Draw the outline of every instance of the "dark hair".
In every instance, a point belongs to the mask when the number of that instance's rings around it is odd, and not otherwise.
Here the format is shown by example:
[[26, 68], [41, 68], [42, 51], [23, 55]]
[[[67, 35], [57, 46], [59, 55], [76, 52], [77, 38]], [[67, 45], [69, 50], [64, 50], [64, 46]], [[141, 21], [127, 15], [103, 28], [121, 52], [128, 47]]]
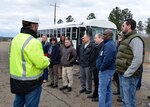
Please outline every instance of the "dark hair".
[[50, 42], [55, 41], [57, 44], [57, 38], [55, 37], [51, 37], [50, 40]]
[[136, 21], [132, 19], [127, 19], [125, 20], [127, 25], [131, 25], [131, 29], [134, 30], [135, 30], [136, 26]]

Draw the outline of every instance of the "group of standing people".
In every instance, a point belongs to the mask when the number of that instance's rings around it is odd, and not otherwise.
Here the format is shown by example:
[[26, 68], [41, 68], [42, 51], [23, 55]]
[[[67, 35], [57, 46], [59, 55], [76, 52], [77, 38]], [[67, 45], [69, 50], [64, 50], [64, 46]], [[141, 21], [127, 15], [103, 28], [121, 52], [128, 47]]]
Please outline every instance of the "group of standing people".
[[103, 45], [103, 41], [102, 34], [96, 34], [94, 38], [94, 43], [95, 41], [94, 45], [91, 41], [91, 36], [89, 34], [85, 34], [82, 38], [82, 42], [83, 42], [81, 46], [80, 45], [79, 58], [79, 68], [80, 74], [81, 90], [78, 92], [82, 93], [86, 92], [84, 93], [88, 94], [92, 93], [92, 75], [93, 73], [94, 85], [94, 91], [92, 95], [87, 96], [87, 98], [92, 98], [92, 101], [98, 101], [98, 72], [99, 72], [97, 68], [96, 67], [96, 60], [98, 56], [99, 52], [101, 49]]
[[144, 54], [145, 50], [144, 49], [144, 42], [141, 37], [136, 31], [136, 22], [132, 19], [128, 19], [126, 20], [125, 20], [121, 27], [122, 31], [122, 39], [116, 44], [113, 40], [113, 31], [109, 29], [106, 29], [103, 34], [101, 42], [97, 43], [98, 38], [97, 37], [101, 38], [100, 34], [95, 35], [95, 39], [94, 40], [97, 45], [96, 48], [90, 41], [90, 37], [87, 33], [83, 38], [82, 37], [83, 43], [80, 48], [79, 61], [80, 68], [80, 72], [81, 90], [78, 92], [83, 93], [90, 94], [92, 91], [92, 74], [93, 72], [94, 86], [94, 91], [92, 95], [87, 96], [87, 98], [92, 98], [92, 101], [99, 101], [99, 107], [112, 107], [112, 78], [114, 74], [118, 75], [118, 92], [120, 93], [122, 104], [123, 107], [136, 107], [136, 91], [138, 87], [138, 83], [141, 82], [142, 74], [143, 70]]
[[[116, 43], [113, 40], [113, 31], [109, 29], [106, 29], [103, 34], [96, 34], [94, 38], [94, 43], [91, 42], [91, 35], [85, 34], [82, 38], [82, 44], [79, 50], [79, 67], [80, 75], [81, 89], [79, 93], [91, 94], [86, 97], [88, 98], [92, 98], [92, 101], [99, 101], [99, 107], [112, 107], [112, 78], [115, 72], [117, 72], [119, 76], [119, 86], [123, 107], [136, 107], [136, 88], [139, 81], [142, 75], [143, 68], [144, 54], [144, 43], [140, 35], [136, 33], [136, 22], [132, 19], [126, 19], [122, 25], [123, 38], [120, 42], [117, 49]], [[77, 55], [76, 51], [73, 47], [70, 38], [63, 36], [60, 42], [57, 42], [57, 38], [53, 37], [49, 40], [51, 41], [47, 43], [46, 36], [42, 36], [42, 44], [37, 38], [37, 32], [39, 20], [35, 19], [29, 19], [27, 20], [23, 20], [22, 23], [23, 27], [21, 29], [20, 33], [12, 40], [10, 54], [10, 80], [11, 92], [15, 94], [14, 107], [23, 107], [24, 105], [27, 107], [38, 107], [41, 93], [42, 89], [41, 86], [43, 82], [47, 82], [48, 78], [48, 69], [50, 76], [50, 83], [47, 87], [57, 88], [58, 86], [59, 70], [62, 71], [62, 75], [61, 73], [63, 84], [60, 90], [67, 89], [69, 93], [72, 89], [73, 79], [73, 64], [75, 60]], [[93, 94], [92, 91], [92, 79], [94, 79], [94, 89]], [[44, 54], [42, 53], [44, 49]]]
[[[93, 102], [94, 101], [99, 101], [99, 107], [105, 107], [105, 106], [109, 107], [109, 105], [112, 105], [111, 94], [111, 79], [115, 71], [116, 50], [116, 46], [114, 41], [113, 40], [113, 31], [109, 29], [106, 29], [103, 34], [96, 34], [94, 38], [94, 44], [89, 40], [91, 40], [90, 37], [92, 37], [88, 34], [85, 34], [82, 39], [83, 43], [80, 48], [79, 58], [80, 72], [81, 90], [78, 92], [88, 94], [93, 93], [91, 94], [93, 95], [88, 95], [87, 98], [91, 98]], [[94, 80], [94, 92], [92, 93], [92, 76]], [[93, 77], [92, 75], [93, 73]]]
[[[69, 37], [65, 37], [64, 35], [61, 36], [60, 41], [61, 42], [57, 42], [57, 38], [56, 37], [52, 37], [50, 38], [50, 42], [47, 42], [47, 39], [44, 38], [48, 38], [44, 35], [42, 37], [42, 42], [44, 53], [48, 58], [50, 58], [49, 72], [50, 78], [50, 84], [46, 86], [53, 88], [57, 88], [58, 86], [58, 82], [59, 76], [62, 77], [63, 85], [60, 89], [61, 90], [67, 89], [69, 93], [71, 90], [72, 92], [73, 76], [73, 64], [76, 58], [77, 54], [76, 55], [76, 50], [73, 48], [72, 43]], [[43, 78], [43, 82], [46, 82], [48, 79], [48, 69], [47, 67], [44, 71]]]

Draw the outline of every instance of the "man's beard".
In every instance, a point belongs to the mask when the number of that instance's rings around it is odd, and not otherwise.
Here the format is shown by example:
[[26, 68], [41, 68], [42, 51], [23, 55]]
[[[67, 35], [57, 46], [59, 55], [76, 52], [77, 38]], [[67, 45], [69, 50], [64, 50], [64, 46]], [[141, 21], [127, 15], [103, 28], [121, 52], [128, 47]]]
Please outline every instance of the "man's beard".
[[126, 31], [122, 31], [122, 34], [126, 34]]

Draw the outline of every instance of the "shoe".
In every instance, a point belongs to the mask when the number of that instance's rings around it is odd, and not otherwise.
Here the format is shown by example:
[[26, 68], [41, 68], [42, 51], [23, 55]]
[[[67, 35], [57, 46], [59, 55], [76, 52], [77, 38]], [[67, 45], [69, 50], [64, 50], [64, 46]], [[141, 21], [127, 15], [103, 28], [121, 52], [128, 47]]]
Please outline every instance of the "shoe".
[[63, 86], [59, 89], [62, 90], [67, 89], [69, 87], [67, 86]]
[[120, 93], [118, 92], [114, 92], [113, 95], [120, 95]]
[[51, 88], [57, 88], [58, 86], [59, 85], [55, 85], [51, 86]]
[[91, 101], [96, 102], [98, 102], [98, 97], [95, 97], [94, 99], [93, 97]]
[[86, 91], [85, 94], [89, 94], [93, 91]]
[[80, 93], [82, 93], [86, 92], [86, 88], [82, 89], [78, 92]]
[[137, 86], [136, 91], [139, 91], [140, 89], [140, 87], [138, 87]]
[[73, 76], [79, 76], [79, 73], [75, 73], [77, 74], [73, 74]]
[[150, 96], [147, 96], [148, 99], [150, 99]]
[[72, 88], [70, 87], [69, 86], [67, 91], [70, 92], [72, 91]]
[[96, 98], [92, 95], [88, 95], [87, 98]]
[[47, 85], [47, 87], [50, 87], [54, 85], [52, 82], [51, 84]]
[[59, 75], [59, 79], [62, 79], [61, 75], [60, 77]]
[[122, 102], [122, 101], [121, 97], [118, 97], [117, 100], [117, 102]]

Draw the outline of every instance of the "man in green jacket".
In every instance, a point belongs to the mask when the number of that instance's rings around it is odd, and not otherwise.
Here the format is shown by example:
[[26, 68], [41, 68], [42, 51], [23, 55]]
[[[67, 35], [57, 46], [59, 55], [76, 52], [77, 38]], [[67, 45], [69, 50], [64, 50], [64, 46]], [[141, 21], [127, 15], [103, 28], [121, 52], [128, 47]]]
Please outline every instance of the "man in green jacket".
[[144, 54], [144, 43], [142, 39], [139, 34], [137, 34], [135, 30], [136, 26], [136, 22], [132, 19], [128, 19], [126, 20], [125, 20], [122, 26], [122, 31], [124, 35], [124, 37], [122, 41], [120, 43], [118, 50], [116, 64], [117, 71], [119, 75], [120, 90], [123, 103], [123, 107], [136, 107], [136, 90], [137, 84], [139, 80], [139, 79], [142, 75], [143, 66]]
[[11, 92], [15, 94], [15, 96], [14, 107], [25, 107], [23, 106], [30, 107], [38, 107], [41, 93], [42, 89], [41, 86], [43, 78], [42, 77], [43, 73], [43, 69], [45, 69], [49, 64], [49, 59], [46, 57], [44, 55], [41, 42], [35, 38], [37, 38], [37, 33], [39, 20], [36, 18], [31, 18], [33, 19], [28, 19], [22, 20], [22, 24], [23, 26], [21, 29], [20, 33], [14, 37], [13, 41], [12, 39], [10, 54], [10, 80]]

